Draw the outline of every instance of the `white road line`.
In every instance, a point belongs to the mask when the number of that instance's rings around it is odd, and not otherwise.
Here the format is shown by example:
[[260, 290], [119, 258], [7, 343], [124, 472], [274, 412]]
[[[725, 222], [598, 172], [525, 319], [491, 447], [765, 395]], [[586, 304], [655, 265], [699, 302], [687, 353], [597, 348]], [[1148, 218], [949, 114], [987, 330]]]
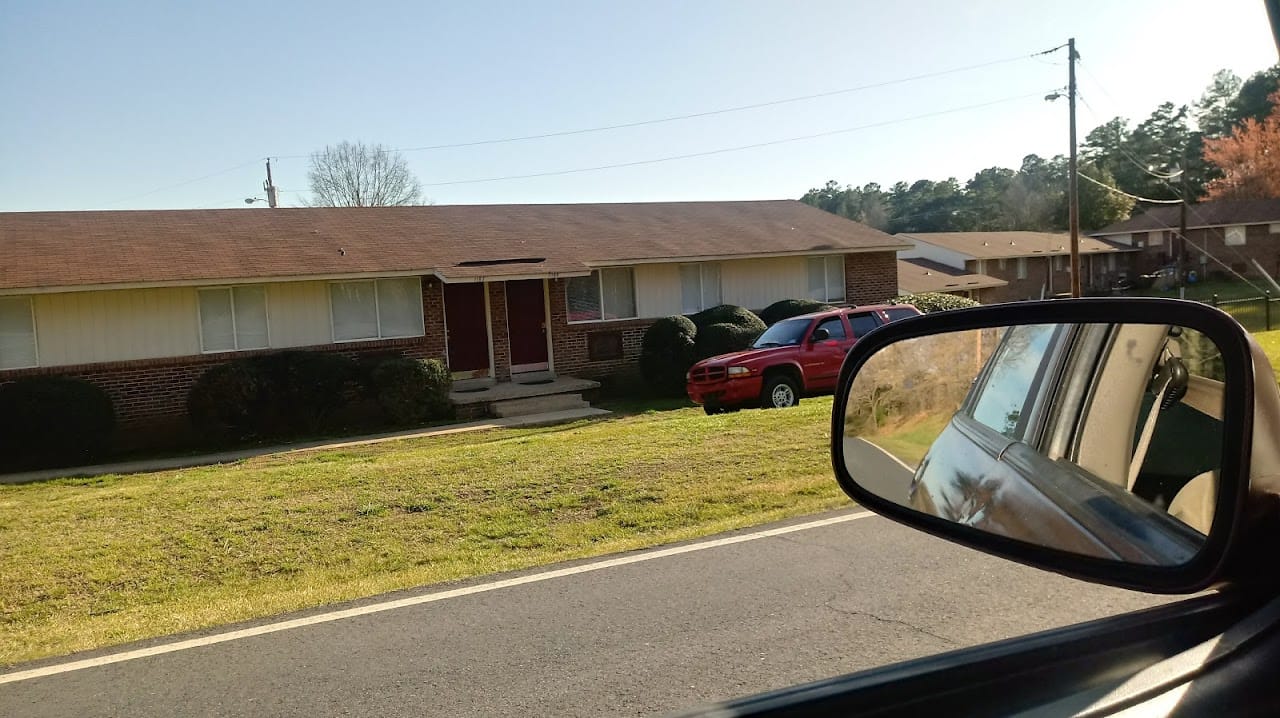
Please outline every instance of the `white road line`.
[[861, 443], [878, 451], [886, 457], [914, 476], [917, 468], [908, 465], [900, 459], [885, 449], [865, 439], [859, 438], [847, 438], [846, 441], [850, 443], [856, 441]]
[[725, 546], [853, 521], [876, 515], [871, 512], [860, 512], [770, 529], [608, 559], [580, 565], [401, 599], [371, 604], [160, 645], [0, 675], [0, 684], [17, 682], [196, 648], [392, 610], [508, 588]]

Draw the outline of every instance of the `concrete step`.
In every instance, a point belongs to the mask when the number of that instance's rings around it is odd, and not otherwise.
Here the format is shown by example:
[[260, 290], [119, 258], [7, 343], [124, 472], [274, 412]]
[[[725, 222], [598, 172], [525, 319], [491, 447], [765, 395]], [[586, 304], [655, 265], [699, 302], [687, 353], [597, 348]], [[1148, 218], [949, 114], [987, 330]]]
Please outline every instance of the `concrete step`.
[[589, 403], [582, 399], [582, 395], [577, 393], [566, 393], [531, 397], [493, 402], [489, 407], [489, 413], [496, 417], [501, 418], [589, 408]]

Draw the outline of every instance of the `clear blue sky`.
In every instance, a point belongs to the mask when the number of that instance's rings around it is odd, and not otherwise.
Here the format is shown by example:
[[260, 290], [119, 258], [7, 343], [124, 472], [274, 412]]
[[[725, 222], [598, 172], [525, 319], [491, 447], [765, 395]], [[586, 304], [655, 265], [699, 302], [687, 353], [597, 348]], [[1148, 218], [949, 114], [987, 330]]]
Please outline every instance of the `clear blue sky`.
[[[618, 124], [829, 91], [1030, 54], [1076, 37], [1083, 60], [1081, 134], [1113, 115], [1142, 118], [1161, 101], [1192, 102], [1220, 67], [1246, 76], [1277, 61], [1262, 0], [1085, 0], [1069, 3], [981, 0], [774, 2], [397, 2], [80, 2], [8, 0], [0, 11], [0, 210], [244, 207], [243, 198], [261, 194], [262, 156], [280, 156], [274, 175], [286, 205], [299, 204], [307, 182], [305, 154], [345, 138], [407, 148]], [[1007, 103], [810, 140], [686, 160], [543, 178], [426, 187], [437, 204], [793, 198], [831, 178], [854, 184], [955, 176], [963, 180], [985, 166], [1017, 166], [1024, 155], [1066, 152], [1066, 106], [1041, 97], [1067, 82], [1062, 52], [957, 74], [769, 108], [586, 135], [405, 154], [423, 184], [581, 168], [700, 152], [878, 123], [1018, 96]], [[250, 165], [181, 186], [152, 191], [246, 163]]]

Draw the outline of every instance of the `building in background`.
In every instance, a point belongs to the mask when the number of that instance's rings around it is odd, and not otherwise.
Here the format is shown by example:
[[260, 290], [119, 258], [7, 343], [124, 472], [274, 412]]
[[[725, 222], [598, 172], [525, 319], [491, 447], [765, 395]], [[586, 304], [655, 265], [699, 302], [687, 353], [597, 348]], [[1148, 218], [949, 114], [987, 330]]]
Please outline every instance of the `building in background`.
[[[957, 232], [900, 234], [895, 236], [912, 244], [912, 248], [899, 252], [899, 259], [910, 262], [924, 261], [954, 270], [976, 282], [1000, 281], [1004, 284], [977, 288], [977, 301], [991, 303], [1047, 298], [1071, 292], [1069, 237], [1066, 233], [1022, 231], [996, 232]], [[1080, 237], [1082, 286], [1101, 289], [1109, 287], [1118, 277], [1131, 274], [1130, 257], [1136, 249], [1096, 238]]]
[[[1237, 274], [1253, 279], [1261, 279], [1255, 260], [1272, 277], [1280, 276], [1280, 198], [1255, 200], [1224, 200], [1188, 205], [1187, 213], [1186, 269], [1195, 271], [1202, 277], [1233, 277]], [[1150, 208], [1128, 220], [1111, 225], [1092, 234], [1096, 237], [1133, 249], [1135, 253], [1135, 269], [1139, 274], [1177, 263], [1177, 238], [1181, 208], [1176, 205], [1163, 205]]]

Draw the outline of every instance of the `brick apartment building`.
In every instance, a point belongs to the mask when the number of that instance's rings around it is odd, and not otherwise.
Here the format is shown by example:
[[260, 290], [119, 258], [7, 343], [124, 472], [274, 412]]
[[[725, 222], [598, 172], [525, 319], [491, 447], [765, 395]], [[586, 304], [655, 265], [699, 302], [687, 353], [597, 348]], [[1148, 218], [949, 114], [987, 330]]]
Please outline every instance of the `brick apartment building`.
[[354, 354], [391, 352], [446, 361], [457, 380], [484, 385], [550, 376], [603, 377], [635, 362], [643, 332], [656, 318], [728, 303], [759, 309], [779, 299], [806, 297], [833, 303], [873, 303], [897, 294], [896, 251], [908, 246], [900, 239], [795, 201], [676, 203], [0, 213], [0, 382], [31, 375], [54, 374], [81, 377], [107, 390], [124, 425], [183, 420], [186, 394], [209, 366], [247, 355], [296, 348]]
[[[1228, 277], [1239, 274], [1249, 278], [1262, 278], [1254, 261], [1273, 277], [1280, 276], [1280, 198], [1272, 199], [1217, 201], [1188, 205], [1185, 261], [1187, 269], [1206, 277]], [[1093, 233], [1095, 237], [1134, 249], [1134, 271], [1140, 274], [1177, 263], [1177, 239], [1181, 208], [1175, 204], [1150, 208], [1136, 216]]]
[[[899, 253], [899, 259], [940, 273], [948, 270], [973, 283], [968, 295], [983, 304], [1053, 297], [1070, 291], [1071, 278], [1070, 267], [1069, 236], [1065, 233], [1020, 231], [997, 232], [960, 232], [900, 234], [895, 236], [913, 244], [912, 248]], [[1130, 271], [1129, 257], [1136, 249], [1096, 238], [1080, 237], [1083, 287], [1106, 287], [1119, 275]]]

